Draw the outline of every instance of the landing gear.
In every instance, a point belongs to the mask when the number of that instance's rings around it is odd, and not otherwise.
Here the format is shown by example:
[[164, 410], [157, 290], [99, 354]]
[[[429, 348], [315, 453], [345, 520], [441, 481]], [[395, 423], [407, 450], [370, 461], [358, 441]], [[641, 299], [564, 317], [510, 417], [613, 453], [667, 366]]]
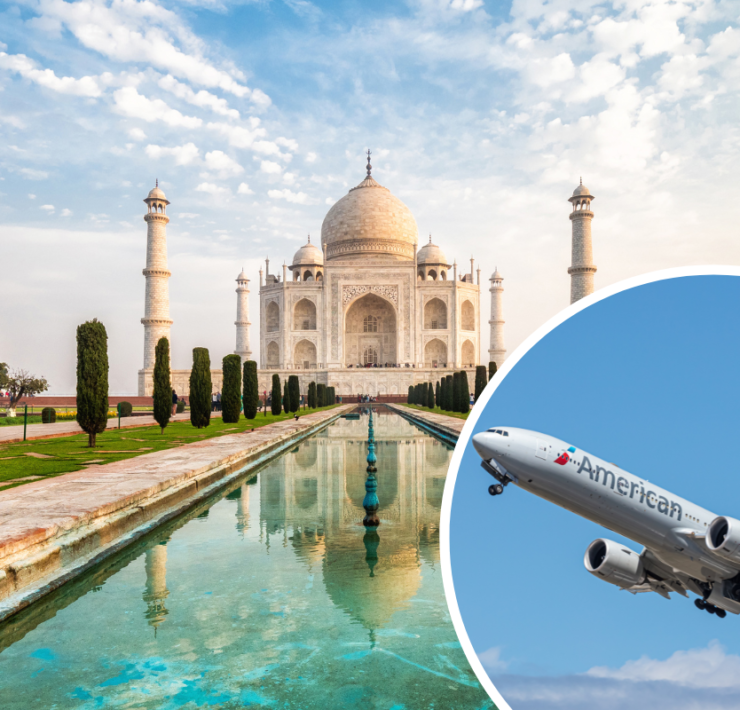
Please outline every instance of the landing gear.
[[701, 599], [697, 599], [693, 602], [698, 609], [706, 611], [711, 614], [716, 614], [720, 618], [726, 618], [726, 611], [709, 603], [705, 600]]
[[499, 484], [493, 484], [488, 487], [488, 491], [491, 496], [501, 495], [504, 490], [503, 485]]

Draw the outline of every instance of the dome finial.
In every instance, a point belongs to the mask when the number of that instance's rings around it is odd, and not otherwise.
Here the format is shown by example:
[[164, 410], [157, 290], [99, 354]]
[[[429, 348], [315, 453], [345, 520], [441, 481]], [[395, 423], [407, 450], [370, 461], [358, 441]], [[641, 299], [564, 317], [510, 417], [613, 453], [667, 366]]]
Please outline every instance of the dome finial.
[[430, 232], [429, 237], [429, 244], [432, 244], [432, 237]]
[[307, 243], [309, 244], [311, 243], [310, 240], [310, 234], [308, 234], [308, 239]]
[[155, 181], [155, 187], [158, 187], [158, 178], [156, 178]]
[[580, 177], [580, 185], [584, 184], [582, 182], [582, 177]]
[[371, 151], [369, 148], [367, 151], [367, 169], [366, 167], [367, 173], [367, 177], [370, 177], [371, 175], [372, 166], [370, 161]]

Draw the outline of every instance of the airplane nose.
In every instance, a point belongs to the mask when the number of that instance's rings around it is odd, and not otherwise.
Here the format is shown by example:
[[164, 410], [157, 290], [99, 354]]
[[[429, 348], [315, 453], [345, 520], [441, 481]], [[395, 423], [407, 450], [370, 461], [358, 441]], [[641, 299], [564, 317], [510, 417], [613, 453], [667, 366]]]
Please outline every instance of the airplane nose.
[[472, 440], [474, 448], [479, 455], [480, 456], [485, 459], [490, 459], [495, 452], [491, 450], [491, 447], [487, 445], [487, 438], [486, 433], [482, 432], [473, 436]]

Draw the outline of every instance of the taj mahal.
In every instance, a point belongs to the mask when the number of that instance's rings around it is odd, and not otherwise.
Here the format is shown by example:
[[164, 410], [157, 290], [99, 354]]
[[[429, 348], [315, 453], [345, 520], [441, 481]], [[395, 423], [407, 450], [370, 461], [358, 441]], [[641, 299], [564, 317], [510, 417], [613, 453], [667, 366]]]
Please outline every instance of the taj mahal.
[[[279, 274], [271, 273], [269, 258], [259, 273], [260, 306], [258, 375], [260, 392], [270, 390], [272, 375], [298, 375], [302, 393], [311, 381], [334, 387], [337, 395], [405, 395], [412, 384], [436, 381], [456, 371], [466, 371], [472, 391], [481, 347], [481, 271], [470, 258], [469, 270], [458, 268], [430, 238], [419, 248], [418, 226], [408, 206], [373, 178], [369, 150], [365, 178], [332, 206], [322, 222], [320, 246], [308, 239]], [[170, 319], [166, 235], [168, 199], [158, 185], [146, 197], [147, 244], [144, 331], [144, 364], [138, 375], [138, 395], [152, 395], [155, 346], [160, 337], [170, 338]], [[571, 303], [592, 292], [595, 267], [592, 263], [590, 192], [581, 183], [570, 199], [572, 228]], [[502, 276], [496, 268], [489, 279], [490, 308], [488, 361], [500, 367], [505, 357]], [[236, 351], [244, 361], [252, 358], [248, 310], [250, 278], [243, 270], [237, 278]], [[179, 395], [188, 395], [190, 369], [171, 369], [171, 383]], [[221, 369], [212, 369], [213, 392], [222, 389]], [[220, 364], [220, 354], [212, 354], [212, 363]]]

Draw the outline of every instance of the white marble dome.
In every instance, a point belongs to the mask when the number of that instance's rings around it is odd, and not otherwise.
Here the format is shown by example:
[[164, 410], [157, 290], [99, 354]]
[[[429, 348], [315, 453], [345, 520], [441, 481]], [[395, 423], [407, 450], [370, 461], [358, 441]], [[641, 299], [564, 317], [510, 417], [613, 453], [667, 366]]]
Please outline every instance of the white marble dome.
[[154, 199], [163, 201], [167, 202], [165, 194], [157, 185], [148, 193], [147, 200]]
[[396, 260], [414, 260], [415, 245], [418, 241], [418, 231], [415, 219], [408, 207], [388, 190], [369, 176], [331, 207], [324, 220], [321, 235], [322, 245], [326, 246], [328, 260], [339, 259], [356, 259], [367, 256], [380, 257]]
[[307, 244], [303, 245], [294, 255], [292, 263], [293, 266], [302, 265], [323, 265], [323, 252], [315, 245], [311, 244], [309, 236]]
[[577, 188], [573, 191], [573, 197], [588, 196], [590, 197], [590, 193], [587, 187], [581, 182]]
[[424, 245], [418, 252], [417, 261], [420, 265], [424, 264], [447, 265], [447, 261], [445, 256], [440, 247], [432, 243], [430, 235], [428, 244]]

